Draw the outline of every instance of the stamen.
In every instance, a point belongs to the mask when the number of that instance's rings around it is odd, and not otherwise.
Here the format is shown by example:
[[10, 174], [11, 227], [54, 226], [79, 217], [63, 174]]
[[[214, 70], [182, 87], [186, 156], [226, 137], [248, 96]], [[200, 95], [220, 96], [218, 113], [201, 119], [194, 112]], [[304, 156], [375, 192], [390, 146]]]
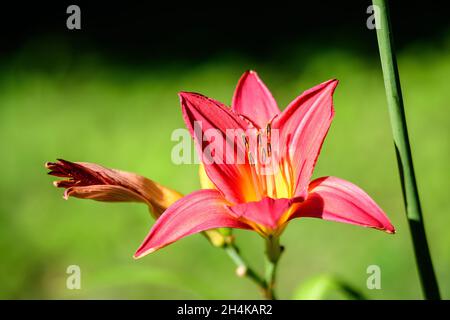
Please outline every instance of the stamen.
[[248, 137], [244, 134], [242, 134], [242, 137], [245, 148], [248, 153], [249, 150], [249, 146]]
[[271, 157], [272, 153], [271, 140], [271, 125], [269, 122], [266, 127], [267, 143], [267, 152], [269, 157]]
[[266, 150], [263, 146], [263, 148], [261, 148], [261, 160], [262, 164], [264, 164], [265, 166], [266, 162]]
[[282, 167], [281, 172], [283, 180], [287, 187], [289, 195], [290, 197], [292, 194], [292, 188], [290, 180], [286, 174], [286, 166], [287, 166], [285, 161], [283, 160], [281, 161]]
[[277, 192], [275, 176], [275, 172], [272, 160], [271, 163], [271, 169], [272, 171], [270, 175], [271, 177], [272, 188], [273, 198], [277, 198]]
[[258, 173], [258, 179], [259, 185], [262, 189], [262, 195], [267, 195], [267, 186], [265, 173], [263, 170], [263, 166], [264, 168], [266, 164], [267, 154], [263, 145], [263, 136], [261, 136], [265, 133], [261, 130], [258, 130], [257, 137], [257, 158], [256, 169]]
[[266, 127], [266, 132], [268, 139], [269, 144], [271, 140], [271, 125], [269, 122]]
[[249, 163], [251, 166], [255, 166], [254, 158], [253, 157], [251, 152], [249, 150], [248, 155]]
[[287, 165], [289, 177], [289, 185], [290, 193], [293, 194], [295, 186], [294, 185], [294, 174], [292, 168], [292, 163], [291, 163], [289, 155], [286, 157], [287, 163]]

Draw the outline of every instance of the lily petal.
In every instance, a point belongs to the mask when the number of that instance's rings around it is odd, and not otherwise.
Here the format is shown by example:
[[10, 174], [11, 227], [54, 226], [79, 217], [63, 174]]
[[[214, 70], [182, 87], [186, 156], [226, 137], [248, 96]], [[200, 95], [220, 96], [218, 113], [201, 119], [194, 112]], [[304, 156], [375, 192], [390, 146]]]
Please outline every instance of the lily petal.
[[263, 234], [268, 233], [280, 227], [280, 223], [281, 218], [289, 209], [294, 200], [285, 198], [275, 199], [268, 197], [266, 197], [259, 201], [251, 202], [230, 206], [230, 209], [235, 213], [237, 217], [251, 225], [255, 230]]
[[309, 187], [309, 194], [307, 200], [299, 205], [292, 218], [299, 217], [311, 217], [369, 227], [385, 231], [389, 233], [395, 233], [395, 229], [385, 214], [375, 202], [365, 192], [355, 185], [347, 181], [334, 177], [324, 177], [312, 181]]
[[[148, 201], [141, 195], [129, 189], [125, 188], [121, 186], [113, 185], [93, 185], [89, 186], [70, 187], [65, 190], [64, 195], [64, 199], [68, 199], [70, 196], [78, 198], [86, 199], [90, 199], [98, 201], [107, 202], [140, 202], [147, 203]], [[66, 181], [56, 181], [55, 185], [59, 187], [63, 187]]]
[[330, 126], [334, 113], [332, 99], [332, 95], [338, 83], [338, 80], [329, 80], [304, 92], [292, 102], [288, 106], [279, 117], [275, 118], [273, 122], [273, 128], [280, 129], [279, 156], [286, 156], [292, 168], [295, 184], [293, 187], [293, 196], [303, 197], [306, 196], [308, 184], [312, 175], [322, 144]]
[[271, 119], [280, 113], [280, 111], [275, 100], [269, 90], [258, 76], [258, 74], [254, 71], [247, 71], [241, 77], [235, 90], [232, 102], [232, 109], [237, 113], [242, 115], [258, 126], [260, 128], [264, 128]]
[[182, 197], [180, 193], [165, 187], [151, 180], [136, 174], [108, 168], [93, 163], [75, 162], [59, 159], [56, 163], [50, 162], [46, 163], [46, 167], [51, 170], [48, 174], [59, 177], [68, 178], [68, 179], [54, 182], [55, 186], [65, 188], [64, 198], [67, 199], [71, 196], [86, 199], [90, 199], [107, 202], [142, 202], [147, 204], [150, 210], [156, 218], [173, 203]]
[[156, 222], [134, 256], [136, 258], [140, 258], [189, 235], [214, 228], [225, 227], [249, 229], [248, 225], [238, 220], [230, 211], [227, 206], [229, 204], [217, 190], [200, 190], [192, 193], [179, 200], [166, 210]]
[[[246, 156], [245, 146], [242, 140], [242, 136], [237, 136], [233, 137], [227, 136], [227, 130], [234, 130], [235, 133], [240, 131], [244, 133], [247, 127], [247, 123], [223, 104], [199, 94], [183, 92], [179, 94], [185, 123], [196, 143], [197, 150], [203, 163], [207, 175], [212, 182], [223, 194], [228, 200], [237, 203], [248, 201], [256, 197], [252, 183], [251, 176], [249, 172], [249, 166], [244, 157], [239, 164], [239, 155]], [[214, 141], [215, 158], [211, 159], [207, 158], [209, 153], [206, 151]], [[212, 141], [209, 141], [208, 133], [212, 132], [217, 134]], [[200, 123], [200, 127], [196, 126]]]

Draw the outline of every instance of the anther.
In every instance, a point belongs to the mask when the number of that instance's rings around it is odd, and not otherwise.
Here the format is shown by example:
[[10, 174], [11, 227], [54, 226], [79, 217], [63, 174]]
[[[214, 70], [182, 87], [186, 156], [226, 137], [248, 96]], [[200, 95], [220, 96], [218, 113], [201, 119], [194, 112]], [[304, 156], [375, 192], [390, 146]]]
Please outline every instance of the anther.
[[271, 125], [269, 122], [266, 127], [266, 132], [268, 141], [270, 144], [271, 138]]
[[250, 150], [250, 145], [248, 143], [248, 139], [246, 135], [244, 134], [242, 134], [242, 142], [244, 143], [245, 149], [248, 153], [249, 148]]
[[253, 166], [255, 165], [254, 159], [251, 152], [248, 152], [248, 154], [249, 164]]
[[250, 150], [249, 149], [249, 144], [248, 139], [245, 134], [242, 134], [243, 143], [244, 143], [246, 151]]

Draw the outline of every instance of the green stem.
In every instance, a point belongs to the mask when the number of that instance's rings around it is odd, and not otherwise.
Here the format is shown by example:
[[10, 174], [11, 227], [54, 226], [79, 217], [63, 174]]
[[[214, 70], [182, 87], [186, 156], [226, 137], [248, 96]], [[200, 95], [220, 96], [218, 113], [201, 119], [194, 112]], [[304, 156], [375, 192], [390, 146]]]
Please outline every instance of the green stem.
[[266, 299], [276, 300], [275, 288], [276, 280], [276, 274], [277, 266], [280, 256], [282, 252], [282, 248], [280, 245], [278, 236], [272, 236], [266, 239], [266, 259], [265, 282], [265, 288], [263, 292]]
[[263, 292], [264, 297], [269, 300], [276, 300], [275, 288], [276, 276], [276, 268], [277, 266], [276, 262], [273, 262], [267, 259], [266, 262], [265, 282], [265, 286]]
[[389, 10], [386, 0], [373, 0], [377, 31], [377, 35], [388, 105], [394, 141], [398, 163], [406, 212], [412, 237], [416, 260], [419, 272], [424, 295], [426, 299], [440, 299], [440, 295], [437, 281], [433, 267], [426, 236], [413, 165], [408, 135], [396, 58], [393, 47], [392, 33], [389, 16]]
[[235, 244], [231, 243], [224, 246], [224, 250], [226, 251], [228, 255], [237, 266], [236, 272], [238, 276], [242, 277], [246, 277], [252, 281], [256, 284], [263, 290], [265, 289], [265, 280], [261, 277], [250, 267], [248, 265], [242, 257], [239, 252], [239, 250]]

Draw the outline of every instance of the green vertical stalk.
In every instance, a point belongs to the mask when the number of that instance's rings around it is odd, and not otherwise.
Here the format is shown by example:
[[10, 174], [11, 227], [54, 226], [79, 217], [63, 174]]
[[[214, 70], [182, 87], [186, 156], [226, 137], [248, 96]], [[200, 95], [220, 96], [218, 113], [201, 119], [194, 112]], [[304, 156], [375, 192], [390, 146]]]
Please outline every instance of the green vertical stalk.
[[276, 279], [276, 275], [277, 265], [283, 249], [280, 245], [278, 236], [270, 236], [265, 239], [266, 243], [266, 256], [265, 279], [265, 288], [263, 292], [266, 299], [272, 300], [276, 300], [275, 287]]
[[373, 0], [378, 42], [389, 112], [399, 170], [401, 181], [404, 201], [406, 209], [407, 218], [409, 223], [415, 255], [424, 295], [426, 299], [440, 299], [440, 295], [437, 281], [433, 267], [428, 245], [425, 231], [417, 186], [414, 171], [408, 135], [401, 89], [396, 59], [393, 46], [392, 32], [390, 22], [388, 5], [386, 0]]

